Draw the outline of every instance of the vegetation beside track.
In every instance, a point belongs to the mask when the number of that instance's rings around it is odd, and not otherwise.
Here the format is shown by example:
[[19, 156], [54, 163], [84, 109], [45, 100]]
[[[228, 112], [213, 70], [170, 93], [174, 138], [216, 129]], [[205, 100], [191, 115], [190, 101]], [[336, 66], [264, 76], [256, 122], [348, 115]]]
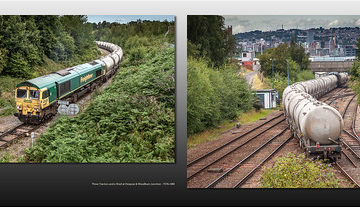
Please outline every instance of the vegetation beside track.
[[[126, 44], [133, 45], [130, 51], [124, 50], [126, 58], [113, 80], [112, 84], [105, 89], [102, 93], [97, 95], [87, 109], [77, 117], [60, 117], [36, 142], [34, 146], [26, 151], [26, 162], [142, 162], [162, 162], [171, 163], [175, 161], [175, 51], [174, 47], [166, 43], [164, 37], [165, 30], [162, 35], [148, 37], [142, 36], [138, 42], [133, 38], [129, 38]], [[108, 36], [115, 36], [115, 32]]]
[[240, 68], [238, 64], [230, 61], [230, 53], [235, 49], [235, 40], [233, 36], [228, 35], [224, 23], [224, 18], [220, 16], [213, 16], [202, 15], [200, 16], [188, 16], [188, 46], [187, 77], [187, 132], [188, 136], [201, 132], [209, 128], [214, 127], [225, 121], [234, 119], [242, 113], [251, 110], [255, 97], [250, 88], [241, 75], [238, 75]]
[[312, 160], [305, 157], [305, 154], [297, 155], [292, 154], [294, 153], [290, 153], [285, 156], [275, 158], [275, 162], [272, 167], [266, 168], [265, 169], [262, 175], [261, 181], [262, 187], [267, 188], [339, 188], [341, 180], [337, 179], [331, 171], [331, 167], [332, 165], [321, 160]]
[[[351, 69], [350, 67], [349, 74], [351, 75], [350, 77], [351, 79], [350, 84], [347, 84], [357, 93], [355, 94], [360, 94], [360, 51], [356, 56], [356, 60], [355, 60], [353, 65]], [[360, 36], [357, 45], [360, 49]], [[359, 101], [360, 104], [360, 99], [358, 99]]]
[[233, 120], [226, 120], [220, 123], [218, 126], [214, 127], [207, 128], [207, 129], [199, 133], [197, 133], [188, 137], [187, 144], [187, 148], [191, 148], [197, 146], [197, 145], [214, 139], [224, 132], [232, 128], [236, 125], [237, 122], [240, 122], [242, 126], [243, 125], [253, 122], [265, 117], [271, 113], [277, 110], [278, 109], [262, 109], [258, 112], [253, 109], [247, 112], [242, 113], [242, 114]]

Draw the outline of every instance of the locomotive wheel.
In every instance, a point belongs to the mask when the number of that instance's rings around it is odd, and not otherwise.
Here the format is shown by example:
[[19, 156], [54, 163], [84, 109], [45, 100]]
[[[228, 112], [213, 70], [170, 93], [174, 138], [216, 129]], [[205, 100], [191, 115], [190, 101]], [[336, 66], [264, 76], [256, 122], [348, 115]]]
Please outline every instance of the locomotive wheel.
[[90, 88], [91, 93], [92, 92], [96, 89], [96, 85], [94, 84], [92, 84]]
[[73, 98], [73, 102], [77, 102], [78, 100], [78, 95], [76, 94], [74, 94]]

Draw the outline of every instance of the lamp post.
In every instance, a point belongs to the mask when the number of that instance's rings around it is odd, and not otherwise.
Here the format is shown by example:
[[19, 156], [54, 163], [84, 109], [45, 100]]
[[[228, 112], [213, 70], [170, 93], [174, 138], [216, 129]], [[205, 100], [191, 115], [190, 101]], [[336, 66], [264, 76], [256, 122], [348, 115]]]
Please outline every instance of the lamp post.
[[274, 67], [273, 58], [271, 58], [272, 64], [272, 89], [274, 89]]
[[288, 87], [289, 85], [289, 60], [288, 59], [286, 60], [287, 64], [287, 73]]

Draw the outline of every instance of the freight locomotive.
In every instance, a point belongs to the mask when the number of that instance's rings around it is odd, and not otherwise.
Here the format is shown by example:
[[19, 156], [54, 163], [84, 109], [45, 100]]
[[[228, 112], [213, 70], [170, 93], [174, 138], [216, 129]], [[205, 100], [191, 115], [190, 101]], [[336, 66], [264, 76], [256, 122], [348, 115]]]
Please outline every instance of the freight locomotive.
[[327, 159], [331, 159], [335, 161], [341, 158], [341, 144], [340, 137], [344, 125], [342, 117], [337, 110], [323, 102], [316, 100], [337, 87], [343, 87], [348, 78], [346, 74], [340, 73], [341, 74], [331, 75], [311, 80], [296, 83], [289, 86], [284, 90], [282, 98], [283, 98], [284, 112], [286, 120], [294, 134], [299, 140], [300, 145], [309, 156], [318, 156]]
[[72, 102], [76, 102], [81, 96], [90, 91], [93, 91], [97, 86], [106, 81], [116, 72], [123, 57], [123, 52], [120, 47], [112, 43], [97, 41], [98, 47], [107, 50], [111, 53], [99, 59], [83, 64], [61, 70], [56, 72], [19, 83], [16, 87], [15, 94], [15, 99], [17, 111], [14, 115], [19, 118], [19, 120], [25, 123], [38, 124], [56, 114], [58, 106], [57, 101], [60, 100], [66, 100]]

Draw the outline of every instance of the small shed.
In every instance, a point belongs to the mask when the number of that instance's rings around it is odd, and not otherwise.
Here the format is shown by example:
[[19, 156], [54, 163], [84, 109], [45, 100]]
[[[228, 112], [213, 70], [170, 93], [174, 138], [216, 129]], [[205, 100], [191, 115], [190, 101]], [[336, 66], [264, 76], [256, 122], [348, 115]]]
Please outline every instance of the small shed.
[[262, 104], [265, 109], [277, 108], [276, 107], [278, 95], [277, 97], [277, 91], [274, 89], [261, 89], [256, 91], [256, 95], [259, 97]]

